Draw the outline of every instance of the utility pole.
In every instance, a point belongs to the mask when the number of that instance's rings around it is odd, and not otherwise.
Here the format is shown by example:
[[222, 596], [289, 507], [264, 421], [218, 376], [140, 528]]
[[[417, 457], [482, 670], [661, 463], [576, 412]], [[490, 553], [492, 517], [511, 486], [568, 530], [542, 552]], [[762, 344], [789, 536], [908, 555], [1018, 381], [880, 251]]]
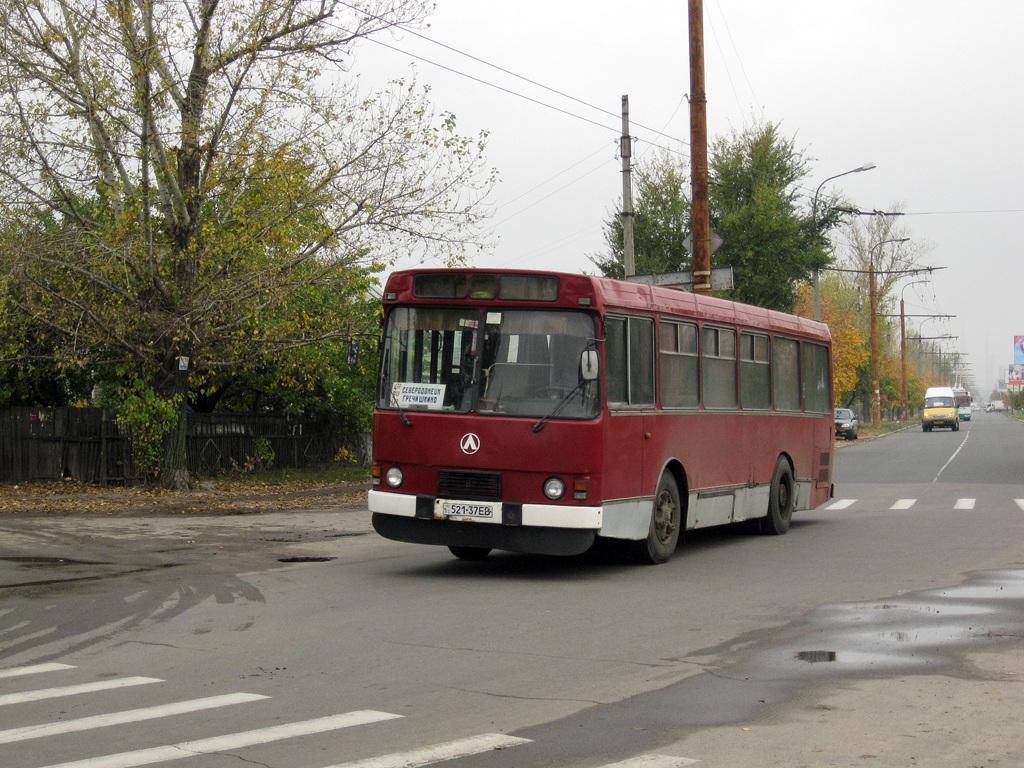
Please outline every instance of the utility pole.
[[874, 266], [873, 255], [869, 254], [869, 285], [870, 337], [869, 343], [870, 347], [871, 414], [872, 426], [880, 426], [881, 417], [880, 410], [880, 387], [878, 367], [877, 321], [876, 292], [876, 276]]
[[629, 132], [629, 116], [628, 95], [622, 95], [621, 100], [622, 128], [622, 135], [620, 139], [620, 154], [622, 165], [623, 189], [623, 207], [622, 212], [624, 272], [624, 277], [629, 278], [636, 274], [634, 249], [633, 214], [631, 187], [631, 140]]
[[[901, 290], [900, 301], [900, 336], [901, 344], [900, 348], [901, 360], [901, 393], [902, 421], [906, 421], [909, 416], [909, 407], [907, 387], [907, 353], [906, 344], [907, 340], [905, 322], [906, 317], [951, 319], [957, 315], [939, 314], [905, 314], [905, 303]], [[910, 286], [923, 281], [916, 281], [916, 283], [909, 283], [903, 287], [903, 291]], [[885, 314], [881, 317], [896, 317], [896, 315]], [[930, 337], [934, 338], [948, 338], [946, 337]]]
[[691, 188], [691, 237], [693, 248], [691, 268], [693, 293], [708, 294], [711, 290], [710, 232], [708, 187], [706, 105], [704, 74], [703, 0], [688, 0], [690, 84]]

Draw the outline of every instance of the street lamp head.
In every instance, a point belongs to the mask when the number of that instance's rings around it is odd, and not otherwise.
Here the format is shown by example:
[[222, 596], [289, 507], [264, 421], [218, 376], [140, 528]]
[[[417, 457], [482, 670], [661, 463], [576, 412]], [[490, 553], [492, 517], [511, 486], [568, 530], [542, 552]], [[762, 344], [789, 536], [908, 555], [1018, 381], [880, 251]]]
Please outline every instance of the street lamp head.
[[871, 170], [876, 168], [875, 164], [870, 162], [853, 169], [853, 172], [862, 172]]

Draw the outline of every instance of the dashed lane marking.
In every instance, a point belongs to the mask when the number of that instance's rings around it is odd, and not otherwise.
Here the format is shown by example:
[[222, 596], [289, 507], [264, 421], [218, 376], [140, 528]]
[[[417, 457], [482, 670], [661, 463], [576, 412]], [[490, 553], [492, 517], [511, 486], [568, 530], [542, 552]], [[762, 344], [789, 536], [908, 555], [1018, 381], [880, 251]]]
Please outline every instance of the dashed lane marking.
[[1015, 499], [1015, 502], [1018, 507], [1023, 511], [1024, 511], [1024, 499]]
[[35, 665], [2, 669], [0, 669], [0, 679], [65, 670], [76, 668], [74, 666], [58, 663], [45, 663]]
[[160, 679], [143, 677], [127, 677], [74, 685], [35, 690], [18, 693], [0, 695], [0, 706], [16, 704], [47, 699], [141, 685], [164, 682]]
[[699, 761], [691, 758], [654, 754], [645, 754], [622, 761], [602, 766], [598, 768], [677, 768], [698, 763]]
[[300, 736], [311, 735], [360, 725], [401, 718], [402, 715], [370, 710], [362, 710], [341, 714], [197, 740], [50, 765], [43, 768], [130, 768], [248, 747]]
[[954, 506], [954, 510], [973, 510], [977, 499], [971, 498], [962, 498], [957, 500]]
[[913, 507], [917, 500], [904, 498], [897, 501], [888, 509], [892, 510], [907, 510]]
[[0, 731], [0, 744], [9, 743], [105, 727], [154, 719], [271, 698], [263, 695], [246, 693], [234, 693], [143, 708], [128, 710], [52, 723], [15, 728]]
[[827, 510], [841, 510], [846, 509], [853, 505], [858, 500], [854, 499], [841, 499], [834, 502], [825, 508]]
[[495, 750], [501, 750], [527, 743], [532, 740], [502, 734], [490, 733], [447, 742], [409, 751], [389, 754], [353, 762], [333, 765], [327, 768], [416, 768], [440, 762], [483, 753]]

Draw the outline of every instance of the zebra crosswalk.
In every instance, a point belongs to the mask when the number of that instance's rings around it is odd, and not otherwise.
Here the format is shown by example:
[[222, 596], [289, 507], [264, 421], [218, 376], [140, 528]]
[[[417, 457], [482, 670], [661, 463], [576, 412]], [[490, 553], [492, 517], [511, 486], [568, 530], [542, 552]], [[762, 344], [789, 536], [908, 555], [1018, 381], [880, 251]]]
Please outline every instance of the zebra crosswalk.
[[[839, 511], [853, 508], [859, 504], [862, 508], [869, 503], [872, 508], [884, 508], [895, 511], [903, 511], [912, 509], [918, 502], [918, 498], [900, 498], [896, 500], [889, 506], [875, 502], [867, 502], [854, 498], [838, 498], [823, 507], [824, 510], [833, 511]], [[957, 498], [950, 509], [957, 511], [968, 511], [975, 510], [977, 505], [977, 498]], [[1019, 510], [1024, 511], [1024, 498], [1014, 498], [1013, 502]]]
[[[114, 726], [122, 726], [224, 707], [254, 704], [272, 698], [266, 695], [244, 692], [227, 693], [63, 720], [58, 717], [49, 722], [0, 730], [0, 764], [6, 768], [135, 768], [174, 762], [183, 766], [206, 755], [229, 753], [239, 758], [238, 750], [373, 724], [383, 724], [404, 719], [403, 715], [370, 709], [345, 712], [197, 739], [187, 739], [109, 754], [84, 756], [45, 765], [12, 765], [5, 755], [3, 746], [36, 739], [47, 739]], [[352, 761], [338, 755], [342, 759], [320, 768], [416, 768], [495, 751], [512, 749], [534, 743], [531, 739], [500, 733], [484, 733]], [[13, 706], [47, 701], [67, 696], [96, 695], [137, 686], [163, 683], [159, 678], [133, 676], [0, 694], [0, 705]], [[692, 758], [656, 753], [645, 753], [595, 768], [680, 768], [699, 762]], [[0, 669], [0, 682], [18, 678], [20, 682], [33, 675], [51, 675], [77, 669], [72, 664], [48, 663]], [[308, 764], [308, 757], [303, 756], [302, 765]]]

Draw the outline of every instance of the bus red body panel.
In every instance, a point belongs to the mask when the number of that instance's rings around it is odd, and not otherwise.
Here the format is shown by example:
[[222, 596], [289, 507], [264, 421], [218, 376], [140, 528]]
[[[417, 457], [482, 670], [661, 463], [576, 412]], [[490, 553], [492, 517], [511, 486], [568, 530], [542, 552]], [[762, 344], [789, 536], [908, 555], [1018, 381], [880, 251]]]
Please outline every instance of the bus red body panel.
[[375, 484], [369, 498], [375, 528], [389, 538], [455, 547], [564, 554], [584, 551], [598, 536], [636, 541], [650, 536], [654, 495], [665, 471], [675, 477], [682, 507], [680, 524], [690, 529], [766, 516], [779, 461], [791, 464], [796, 509], [813, 509], [830, 498], [833, 436], [830, 335], [826, 326], [804, 318], [681, 291], [581, 275], [533, 271], [455, 269], [397, 272], [389, 279], [384, 292], [385, 326], [373, 443]]

